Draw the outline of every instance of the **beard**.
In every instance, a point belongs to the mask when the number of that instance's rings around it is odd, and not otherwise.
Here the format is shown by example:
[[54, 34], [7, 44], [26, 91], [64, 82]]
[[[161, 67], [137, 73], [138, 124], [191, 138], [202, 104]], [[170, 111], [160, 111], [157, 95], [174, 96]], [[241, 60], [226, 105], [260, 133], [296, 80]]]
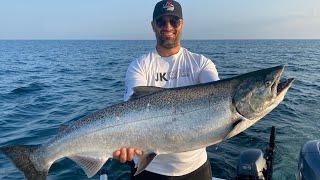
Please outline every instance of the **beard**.
[[158, 33], [156, 33], [156, 35], [158, 44], [167, 49], [171, 49], [175, 47], [179, 46], [180, 42], [180, 33], [176, 32], [178, 31], [173, 31], [174, 37], [169, 39], [170, 38], [168, 38], [163, 34], [167, 32], [168, 31], [162, 31]]

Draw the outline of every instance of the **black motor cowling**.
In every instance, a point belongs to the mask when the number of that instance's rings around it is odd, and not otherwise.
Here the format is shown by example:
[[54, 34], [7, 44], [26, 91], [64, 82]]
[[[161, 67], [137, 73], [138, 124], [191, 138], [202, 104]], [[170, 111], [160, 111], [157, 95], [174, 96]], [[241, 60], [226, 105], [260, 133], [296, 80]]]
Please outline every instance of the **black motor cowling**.
[[237, 174], [236, 179], [239, 180], [249, 179], [252, 180], [264, 179], [264, 175], [263, 174], [267, 167], [266, 161], [264, 157], [264, 153], [259, 149], [251, 149], [241, 152], [237, 168]]
[[305, 143], [302, 147], [300, 153], [298, 169], [297, 178], [299, 180], [320, 180], [320, 140], [313, 140]]

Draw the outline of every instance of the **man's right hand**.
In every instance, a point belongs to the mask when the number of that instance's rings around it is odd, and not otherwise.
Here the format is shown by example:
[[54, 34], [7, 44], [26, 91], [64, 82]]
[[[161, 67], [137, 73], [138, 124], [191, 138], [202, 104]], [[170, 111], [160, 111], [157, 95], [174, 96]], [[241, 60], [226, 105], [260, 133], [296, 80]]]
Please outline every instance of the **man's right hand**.
[[124, 163], [128, 161], [132, 161], [135, 154], [140, 157], [144, 154], [143, 153], [142, 150], [138, 149], [135, 149], [131, 147], [127, 148], [124, 147], [120, 149], [113, 152], [113, 158], [117, 159], [122, 163]]

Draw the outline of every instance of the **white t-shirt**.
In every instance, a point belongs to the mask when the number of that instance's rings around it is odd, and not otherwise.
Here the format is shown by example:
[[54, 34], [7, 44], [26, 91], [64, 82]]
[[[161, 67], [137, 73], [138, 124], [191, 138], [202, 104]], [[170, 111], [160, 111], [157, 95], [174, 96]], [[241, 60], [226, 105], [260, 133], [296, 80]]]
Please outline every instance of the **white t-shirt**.
[[[162, 57], [158, 54], [156, 49], [132, 62], [129, 66], [126, 75], [125, 83], [126, 85], [126, 92], [124, 98], [126, 102], [133, 93], [133, 87], [140, 86], [153, 86], [167, 88], [171, 88], [192, 85], [219, 80], [218, 73], [214, 64], [211, 60], [201, 55], [193, 53], [184, 48], [180, 48], [178, 53], [168, 57]], [[152, 172], [168, 176], [181, 176], [190, 173], [197, 169], [205, 163], [207, 159], [207, 154], [205, 148], [197, 150], [179, 153], [165, 154], [161, 154], [155, 157], [155, 159], [147, 166], [146, 170]]]

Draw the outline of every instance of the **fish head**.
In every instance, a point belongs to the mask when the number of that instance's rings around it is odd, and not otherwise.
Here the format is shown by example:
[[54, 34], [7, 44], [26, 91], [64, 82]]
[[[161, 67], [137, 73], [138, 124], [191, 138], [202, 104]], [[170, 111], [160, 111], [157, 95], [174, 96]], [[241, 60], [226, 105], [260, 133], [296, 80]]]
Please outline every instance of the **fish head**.
[[250, 123], [251, 125], [263, 117], [276, 107], [283, 99], [294, 79], [293, 78], [282, 81], [280, 81], [281, 76], [284, 70], [284, 66], [277, 66], [272, 68], [264, 69], [245, 74], [238, 77], [239, 83], [235, 91], [233, 98], [233, 103], [237, 112], [245, 118], [255, 122]]

